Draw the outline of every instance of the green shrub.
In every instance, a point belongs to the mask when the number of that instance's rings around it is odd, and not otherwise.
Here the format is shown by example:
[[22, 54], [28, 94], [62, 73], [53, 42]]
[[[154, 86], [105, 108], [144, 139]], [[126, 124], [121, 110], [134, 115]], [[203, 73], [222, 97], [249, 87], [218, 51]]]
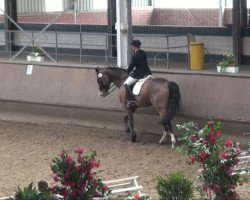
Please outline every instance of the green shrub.
[[22, 190], [19, 186], [15, 194], [15, 200], [32, 200], [36, 199], [36, 196], [38, 193], [35, 187], [33, 187], [33, 181], [28, 187], [24, 187]]
[[156, 184], [156, 190], [157, 190], [160, 197], [160, 200], [187, 200], [192, 199], [193, 195], [193, 189], [192, 185], [193, 183], [190, 179], [186, 178], [183, 172], [177, 171], [165, 175], [159, 176], [157, 176], [155, 180]]
[[50, 200], [54, 199], [54, 195], [50, 192], [50, 189], [46, 189], [40, 192], [39, 193], [35, 187], [33, 187], [33, 181], [28, 187], [24, 187], [22, 190], [19, 186], [15, 194], [15, 200]]

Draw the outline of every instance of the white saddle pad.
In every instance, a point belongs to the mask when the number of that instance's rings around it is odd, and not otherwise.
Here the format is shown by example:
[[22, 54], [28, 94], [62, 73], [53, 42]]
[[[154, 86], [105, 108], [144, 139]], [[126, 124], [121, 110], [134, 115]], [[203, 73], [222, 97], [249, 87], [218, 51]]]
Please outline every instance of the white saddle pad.
[[140, 93], [141, 88], [144, 83], [147, 82], [145, 81], [153, 76], [149, 75], [145, 78], [141, 79], [138, 80], [133, 88], [133, 94], [135, 95], [139, 95]]

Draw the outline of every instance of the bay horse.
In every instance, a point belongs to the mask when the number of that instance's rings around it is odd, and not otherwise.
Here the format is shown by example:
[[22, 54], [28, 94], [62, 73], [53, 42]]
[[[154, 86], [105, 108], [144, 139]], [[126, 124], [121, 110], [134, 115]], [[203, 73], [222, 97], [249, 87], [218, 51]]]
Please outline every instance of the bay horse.
[[175, 115], [179, 108], [180, 100], [180, 95], [179, 86], [174, 82], [161, 78], [155, 78], [151, 77], [144, 83], [138, 96], [136, 96], [136, 106], [132, 107], [127, 107], [127, 96], [125, 88], [123, 84], [127, 77], [127, 70], [121, 68], [115, 67], [110, 67], [100, 68], [95, 68], [100, 95], [100, 96], [104, 97], [110, 94], [111, 84], [112, 82], [119, 89], [118, 94], [119, 99], [123, 106], [125, 113], [124, 117], [124, 121], [127, 132], [130, 132], [131, 142], [136, 142], [136, 134], [134, 128], [133, 114], [138, 107], [147, 107], [152, 105], [158, 112], [161, 118], [160, 122], [164, 127], [163, 135], [159, 143], [162, 143], [166, 138], [167, 132], [169, 129], [172, 144], [172, 148], [174, 148], [176, 141], [174, 133], [173, 133], [171, 121]]

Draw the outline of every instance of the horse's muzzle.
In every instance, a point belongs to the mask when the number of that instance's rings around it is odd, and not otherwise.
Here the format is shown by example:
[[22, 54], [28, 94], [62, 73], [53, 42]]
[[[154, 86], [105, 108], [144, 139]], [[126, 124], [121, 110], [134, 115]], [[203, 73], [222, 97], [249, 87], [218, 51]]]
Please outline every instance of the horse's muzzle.
[[106, 92], [99, 92], [99, 95], [103, 97], [107, 96], [108, 93]]

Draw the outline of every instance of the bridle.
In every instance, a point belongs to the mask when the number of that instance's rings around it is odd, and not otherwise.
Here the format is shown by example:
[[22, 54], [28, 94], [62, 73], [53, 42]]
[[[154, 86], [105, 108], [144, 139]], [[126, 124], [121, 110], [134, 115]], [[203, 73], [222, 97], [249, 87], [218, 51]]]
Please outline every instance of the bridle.
[[[102, 92], [102, 96], [104, 97], [112, 93], [117, 87], [114, 83], [110, 81], [110, 83], [105, 85], [105, 84], [102, 83], [102, 89], [99, 91]], [[97, 68], [96, 67], [97, 77], [101, 79], [103, 75], [99, 70], [99, 68]], [[112, 83], [114, 84], [111, 84]]]
[[[108, 86], [104, 86], [104, 89], [103, 89], [99, 91], [103, 93], [103, 95], [101, 96], [106, 96], [112, 93], [117, 87], [114, 83], [112, 84], [111, 84]], [[106, 87], [106, 91], [105, 89]]]

